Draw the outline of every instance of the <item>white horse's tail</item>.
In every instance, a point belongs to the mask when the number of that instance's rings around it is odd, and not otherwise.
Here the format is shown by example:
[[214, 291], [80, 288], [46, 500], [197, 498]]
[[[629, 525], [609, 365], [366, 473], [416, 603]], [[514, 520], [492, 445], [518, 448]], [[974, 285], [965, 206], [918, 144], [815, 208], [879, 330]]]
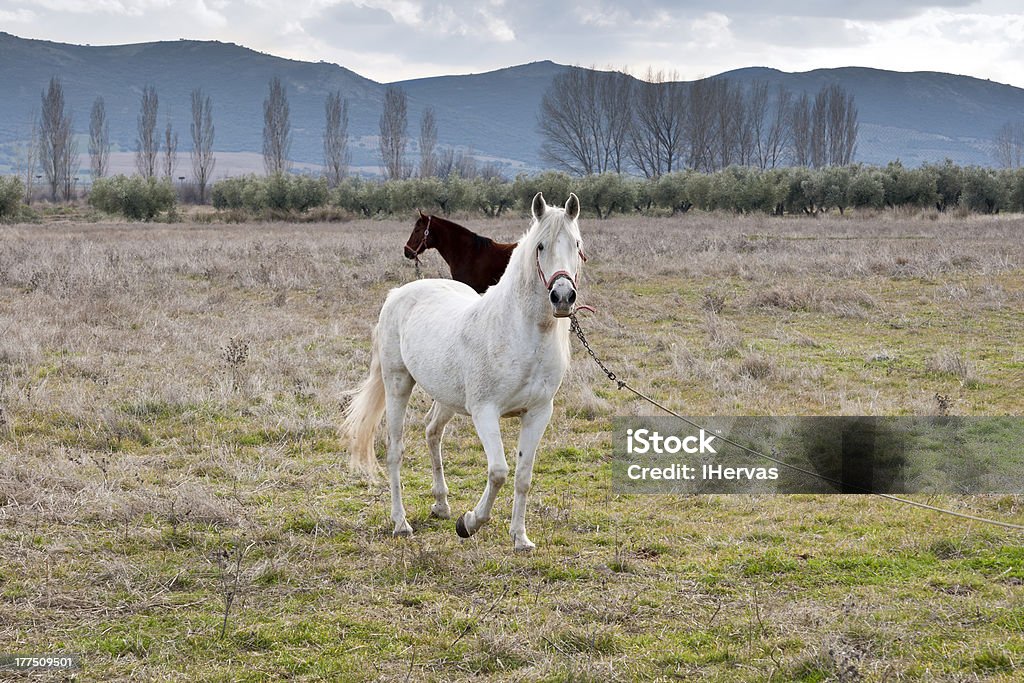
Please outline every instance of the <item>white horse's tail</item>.
[[385, 411], [385, 394], [376, 329], [373, 334], [370, 368], [368, 376], [356, 390], [350, 392], [351, 399], [344, 411], [344, 419], [342, 430], [349, 442], [350, 466], [354, 472], [365, 474], [373, 480], [380, 470], [374, 451], [375, 434]]

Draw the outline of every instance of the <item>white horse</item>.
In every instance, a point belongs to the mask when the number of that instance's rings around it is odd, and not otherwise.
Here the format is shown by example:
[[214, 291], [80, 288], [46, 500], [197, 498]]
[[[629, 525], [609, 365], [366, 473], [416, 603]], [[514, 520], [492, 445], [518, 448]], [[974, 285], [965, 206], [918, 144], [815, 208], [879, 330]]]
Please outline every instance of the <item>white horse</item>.
[[416, 280], [388, 293], [373, 334], [370, 371], [347, 407], [343, 429], [349, 438], [352, 469], [374, 475], [379, 469], [373, 450], [375, 432], [385, 411], [388, 434], [387, 461], [392, 502], [391, 513], [396, 537], [413, 534], [403, 505], [400, 469], [403, 456], [403, 422], [411, 391], [417, 382], [435, 401], [427, 416], [426, 436], [433, 466], [433, 516], [450, 518], [440, 446], [445, 427], [456, 413], [470, 415], [482, 443], [488, 461], [488, 482], [476, 507], [459, 517], [455, 528], [459, 536], [467, 539], [490, 520], [493, 503], [509, 472], [499, 427], [500, 417], [520, 416], [521, 428], [515, 471], [515, 492], [510, 531], [515, 550], [524, 552], [535, 547], [525, 532], [525, 512], [536, 450], [552, 414], [554, 396], [569, 365], [569, 317], [574, 310], [581, 264], [585, 259], [577, 220], [581, 206], [576, 195], [571, 193], [563, 209], [548, 206], [539, 192], [532, 201], [533, 224], [514, 250], [504, 276], [482, 296], [461, 282], [438, 279]]

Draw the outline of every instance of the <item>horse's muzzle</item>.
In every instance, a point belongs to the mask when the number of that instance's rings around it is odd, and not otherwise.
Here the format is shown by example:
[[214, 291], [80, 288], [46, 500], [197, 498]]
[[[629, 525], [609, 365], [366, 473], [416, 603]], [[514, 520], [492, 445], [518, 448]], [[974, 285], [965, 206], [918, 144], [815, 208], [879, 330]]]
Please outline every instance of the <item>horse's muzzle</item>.
[[411, 260], [416, 259], [418, 255], [415, 250], [410, 247], [409, 245], [405, 245], [404, 250], [404, 254], [406, 258]]
[[576, 289], [568, 278], [560, 278], [554, 282], [549, 292], [549, 296], [553, 309], [553, 313], [554, 317], [559, 318], [569, 317], [574, 311], [577, 298]]

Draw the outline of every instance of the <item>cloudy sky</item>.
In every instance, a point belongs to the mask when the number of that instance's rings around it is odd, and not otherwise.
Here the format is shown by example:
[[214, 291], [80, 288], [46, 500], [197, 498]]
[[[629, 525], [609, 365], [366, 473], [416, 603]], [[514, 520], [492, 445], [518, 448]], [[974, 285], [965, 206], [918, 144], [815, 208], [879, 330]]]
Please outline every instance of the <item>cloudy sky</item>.
[[233, 42], [268, 53], [302, 60], [335, 62], [381, 82], [444, 74], [479, 72], [547, 58], [561, 63], [623, 68], [640, 76], [650, 67], [678, 72], [680, 78], [688, 79], [746, 66], [769, 66], [788, 71], [854, 65], [906, 71], [929, 70], [971, 75], [1024, 87], [1024, 5], [1018, 0], [999, 0], [919, 2], [915, 0], [701, 0], [674, 3], [663, 0], [598, 0], [590, 2], [487, 0], [445, 2], [400, 0], [21, 0], [0, 0], [0, 30], [24, 37], [76, 43], [116, 44], [185, 38]]

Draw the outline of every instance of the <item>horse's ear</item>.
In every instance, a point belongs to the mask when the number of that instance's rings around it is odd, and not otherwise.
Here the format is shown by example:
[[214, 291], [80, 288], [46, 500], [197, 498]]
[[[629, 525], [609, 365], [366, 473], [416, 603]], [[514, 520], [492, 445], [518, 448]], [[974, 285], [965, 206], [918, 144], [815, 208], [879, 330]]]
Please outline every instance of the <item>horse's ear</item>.
[[580, 211], [580, 203], [578, 197], [574, 193], [570, 193], [565, 205], [565, 213], [570, 220], [574, 220], [578, 218]]
[[423, 218], [427, 216], [422, 212], [422, 210], [421, 209], [417, 209], [420, 217]]
[[541, 192], [538, 192], [533, 199], [531, 209], [533, 218], [539, 220], [544, 214], [547, 208], [546, 203]]

